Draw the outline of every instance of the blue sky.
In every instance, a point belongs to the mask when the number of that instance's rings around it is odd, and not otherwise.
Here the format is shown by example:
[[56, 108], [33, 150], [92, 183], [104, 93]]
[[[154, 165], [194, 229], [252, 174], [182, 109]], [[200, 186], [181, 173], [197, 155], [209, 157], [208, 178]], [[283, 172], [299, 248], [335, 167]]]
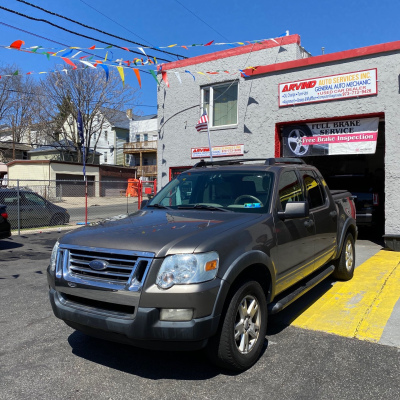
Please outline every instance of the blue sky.
[[[396, 1], [373, 0], [365, 1], [338, 0], [334, 1], [314, 0], [275, 2], [263, 0], [248, 2], [233, 0], [196, 1], [188, 0], [136, 1], [122, 0], [26, 0], [33, 4], [91, 26], [146, 45], [165, 46], [172, 44], [187, 45], [195, 43], [243, 41], [276, 37], [287, 31], [301, 35], [302, 46], [313, 55], [321, 55], [321, 47], [325, 47], [325, 53], [329, 53], [371, 45], [399, 40], [398, 22], [400, 9], [400, 3]], [[106, 47], [102, 43], [73, 35], [41, 22], [32, 21], [0, 9], [0, 45], [6, 46], [19, 39], [24, 40], [26, 46], [36, 46], [51, 47], [61, 50], [62, 46], [15, 29], [11, 26], [72, 46], [83, 47]], [[0, 0], [0, 5], [30, 16], [45, 19], [68, 29], [126, 47], [131, 47], [135, 45], [85, 28], [33, 8], [16, 0]], [[50, 61], [43, 55], [28, 54], [7, 49], [0, 48], [0, 64], [16, 63], [23, 72], [33, 71], [38, 72], [61, 68], [62, 60]], [[136, 109], [144, 114], [156, 113], [156, 83], [150, 75], [142, 73], [142, 87], [138, 101], [141, 105]], [[188, 57], [229, 48], [228, 46], [210, 46], [185, 49], [176, 47], [168, 50]], [[114, 58], [131, 59], [135, 56], [122, 50], [112, 48]], [[125, 71], [126, 83], [138, 87], [133, 71]], [[104, 57], [105, 51], [96, 50], [96, 54]], [[176, 60], [176, 57], [163, 55], [168, 60]], [[146, 50], [150, 54], [162, 55]]]

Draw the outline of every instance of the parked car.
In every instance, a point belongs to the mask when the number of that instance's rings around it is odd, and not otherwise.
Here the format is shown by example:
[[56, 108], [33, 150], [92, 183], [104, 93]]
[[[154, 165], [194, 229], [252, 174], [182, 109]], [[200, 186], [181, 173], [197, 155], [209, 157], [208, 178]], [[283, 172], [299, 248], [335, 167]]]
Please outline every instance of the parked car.
[[38, 226], [46, 226], [61, 225], [69, 222], [70, 216], [65, 208], [56, 205], [34, 192], [24, 189], [19, 189], [19, 202], [18, 199], [18, 193], [17, 189], [12, 188], [8, 189], [0, 189], [0, 202], [7, 206], [8, 218], [13, 230], [18, 228], [18, 218], [20, 219], [20, 228], [28, 228]]
[[335, 190], [341, 188], [345, 188], [351, 192], [354, 198], [356, 210], [356, 215], [357, 225], [360, 227], [367, 227], [379, 231], [377, 233], [382, 234], [384, 225], [383, 178], [379, 181], [370, 176], [362, 174], [346, 174], [344, 175], [334, 175], [326, 177], [326, 182], [331, 190]]
[[11, 225], [8, 220], [8, 215], [6, 211], [6, 206], [2, 204], [0, 204], [0, 239], [2, 239], [7, 238], [11, 236]]
[[248, 159], [199, 163], [170, 182], [139, 211], [121, 220], [101, 223], [67, 233], [54, 246], [47, 272], [50, 301], [55, 315], [70, 326], [87, 334], [147, 348], [188, 350], [205, 348], [212, 361], [225, 368], [238, 371], [247, 369], [255, 363], [264, 348], [268, 314], [273, 314], [283, 309], [318, 283], [332, 274], [336, 279], [349, 280], [353, 277], [357, 231], [352, 195], [347, 191], [337, 192], [333, 197], [318, 170], [299, 159], [269, 159], [257, 164], [247, 164]]

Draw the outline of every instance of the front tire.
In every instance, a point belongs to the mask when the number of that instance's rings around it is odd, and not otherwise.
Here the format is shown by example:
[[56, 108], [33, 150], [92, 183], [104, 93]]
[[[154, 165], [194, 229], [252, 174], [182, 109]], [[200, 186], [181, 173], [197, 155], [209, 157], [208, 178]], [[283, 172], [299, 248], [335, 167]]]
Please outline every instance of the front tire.
[[264, 291], [259, 283], [255, 281], [247, 281], [240, 285], [230, 300], [218, 332], [214, 337], [210, 339], [207, 350], [212, 362], [223, 368], [235, 371], [242, 371], [248, 369], [258, 360], [263, 348], [267, 327], [267, 303]]
[[354, 274], [355, 262], [355, 248], [353, 235], [349, 232], [346, 236], [342, 249], [340, 257], [336, 260], [335, 265], [335, 269], [332, 275], [335, 279], [346, 281], [352, 279]]

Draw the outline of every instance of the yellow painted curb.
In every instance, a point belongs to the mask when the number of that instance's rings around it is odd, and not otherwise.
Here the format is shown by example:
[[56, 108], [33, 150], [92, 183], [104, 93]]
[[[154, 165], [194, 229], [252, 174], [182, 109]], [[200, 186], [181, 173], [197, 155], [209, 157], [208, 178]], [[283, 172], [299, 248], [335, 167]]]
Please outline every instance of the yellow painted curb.
[[314, 303], [292, 322], [292, 326], [313, 330], [326, 332], [348, 337], [352, 337], [373, 342], [378, 342], [395, 305], [400, 296], [400, 253], [382, 250], [357, 268], [352, 280], [347, 282], [336, 282], [328, 292]]

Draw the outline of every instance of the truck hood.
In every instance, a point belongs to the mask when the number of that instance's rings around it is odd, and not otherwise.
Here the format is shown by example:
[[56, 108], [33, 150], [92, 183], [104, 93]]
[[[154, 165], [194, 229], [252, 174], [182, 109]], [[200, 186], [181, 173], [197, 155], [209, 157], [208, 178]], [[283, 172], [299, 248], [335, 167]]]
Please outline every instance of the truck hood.
[[94, 226], [88, 226], [66, 234], [60, 239], [60, 243], [80, 246], [150, 252], [154, 253], [156, 257], [163, 257], [169, 254], [192, 252], [204, 241], [209, 239], [211, 235], [217, 235], [224, 231], [236, 228], [244, 223], [248, 223], [261, 217], [261, 214], [248, 214], [232, 212], [212, 212], [207, 210], [199, 211], [192, 210], [188, 211], [162, 210], [141, 210], [123, 219], [116, 221], [106, 221]]

